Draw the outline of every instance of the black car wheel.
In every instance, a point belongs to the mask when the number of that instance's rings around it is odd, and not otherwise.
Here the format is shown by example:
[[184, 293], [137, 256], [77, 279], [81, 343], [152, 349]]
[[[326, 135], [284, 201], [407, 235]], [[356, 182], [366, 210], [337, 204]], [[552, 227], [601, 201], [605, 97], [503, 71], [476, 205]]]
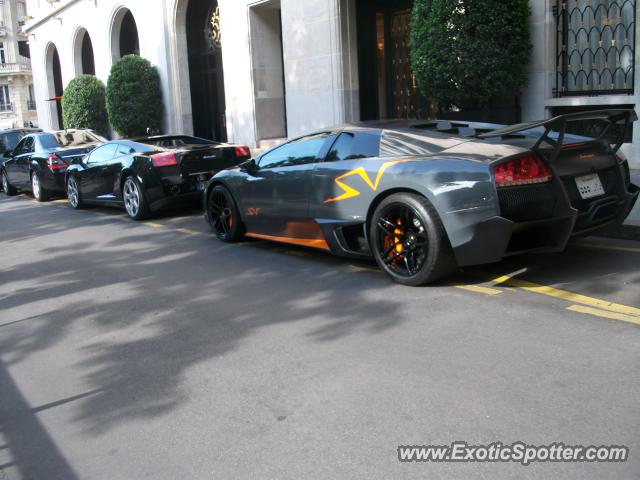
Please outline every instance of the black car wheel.
[[148, 217], [149, 213], [149, 208], [142, 186], [134, 176], [130, 176], [125, 179], [123, 190], [123, 198], [127, 214], [134, 220], [142, 220]]
[[31, 180], [32, 192], [34, 199], [40, 202], [44, 202], [50, 200], [50, 192], [43, 187], [40, 177], [37, 172], [32, 172], [31, 176]]
[[212, 190], [209, 196], [207, 204], [207, 215], [211, 229], [215, 234], [219, 240], [226, 242], [235, 242], [239, 240], [243, 237], [245, 230], [235, 203], [231, 194], [225, 187], [217, 184]]
[[2, 170], [2, 183], [3, 189], [6, 195], [11, 196], [13, 196], [17, 194], [17, 190], [10, 184], [8, 177], [5, 170]]
[[83, 204], [79, 187], [78, 183], [75, 176], [70, 176], [67, 182], [67, 195], [69, 202], [70, 206], [74, 209], [78, 209], [83, 208]]
[[452, 250], [440, 219], [432, 205], [423, 196], [407, 193], [398, 193], [385, 198], [376, 209], [370, 222], [369, 235], [372, 251], [379, 266], [396, 282], [411, 286], [418, 286], [433, 282], [451, 273], [455, 267]]

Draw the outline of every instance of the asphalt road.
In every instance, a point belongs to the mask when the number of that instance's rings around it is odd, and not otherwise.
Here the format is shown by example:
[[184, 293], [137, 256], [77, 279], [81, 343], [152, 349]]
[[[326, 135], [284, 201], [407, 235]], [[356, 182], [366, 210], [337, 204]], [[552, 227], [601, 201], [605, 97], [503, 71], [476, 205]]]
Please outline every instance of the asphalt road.
[[[452, 478], [639, 479], [640, 470], [640, 243], [588, 237], [562, 254], [521, 257], [490, 266], [465, 270], [448, 283], [419, 289], [394, 285], [371, 264], [336, 259], [324, 253], [254, 241], [228, 246], [212, 239], [198, 211], [173, 212], [144, 223], [131, 222], [118, 210], [97, 209], [75, 212], [61, 203], [37, 204], [25, 196], [10, 199], [1, 195], [0, 206], [0, 479], [209, 479]], [[459, 439], [474, 444], [523, 442], [542, 445], [558, 442], [574, 445], [626, 445], [632, 450], [627, 463], [538, 463], [526, 467], [512, 463], [399, 463], [397, 445], [448, 444]]]

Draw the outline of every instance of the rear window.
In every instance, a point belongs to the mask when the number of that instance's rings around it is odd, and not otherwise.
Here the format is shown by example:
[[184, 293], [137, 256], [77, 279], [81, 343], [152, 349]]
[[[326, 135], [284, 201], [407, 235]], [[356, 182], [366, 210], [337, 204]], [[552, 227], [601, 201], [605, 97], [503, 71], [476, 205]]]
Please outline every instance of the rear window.
[[52, 148], [78, 147], [95, 143], [100, 143], [107, 140], [89, 131], [61, 131], [40, 136], [40, 141], [43, 147], [47, 149]]

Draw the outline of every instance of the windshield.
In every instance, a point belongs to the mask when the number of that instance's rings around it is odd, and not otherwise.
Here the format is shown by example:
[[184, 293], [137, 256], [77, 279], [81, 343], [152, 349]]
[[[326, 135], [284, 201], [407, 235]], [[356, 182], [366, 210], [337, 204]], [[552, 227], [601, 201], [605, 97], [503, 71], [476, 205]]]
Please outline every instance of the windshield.
[[95, 143], [100, 143], [107, 140], [92, 132], [84, 130], [69, 130], [67, 131], [62, 131], [40, 136], [40, 140], [44, 148], [77, 147]]

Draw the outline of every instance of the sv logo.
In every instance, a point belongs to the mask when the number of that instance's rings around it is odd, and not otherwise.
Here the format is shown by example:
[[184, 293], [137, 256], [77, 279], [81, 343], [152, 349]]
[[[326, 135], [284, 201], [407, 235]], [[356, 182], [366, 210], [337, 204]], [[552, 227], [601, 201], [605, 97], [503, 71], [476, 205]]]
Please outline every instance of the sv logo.
[[261, 209], [262, 208], [248, 208], [247, 211], [247, 215], [250, 216], [256, 216], [260, 215]]

